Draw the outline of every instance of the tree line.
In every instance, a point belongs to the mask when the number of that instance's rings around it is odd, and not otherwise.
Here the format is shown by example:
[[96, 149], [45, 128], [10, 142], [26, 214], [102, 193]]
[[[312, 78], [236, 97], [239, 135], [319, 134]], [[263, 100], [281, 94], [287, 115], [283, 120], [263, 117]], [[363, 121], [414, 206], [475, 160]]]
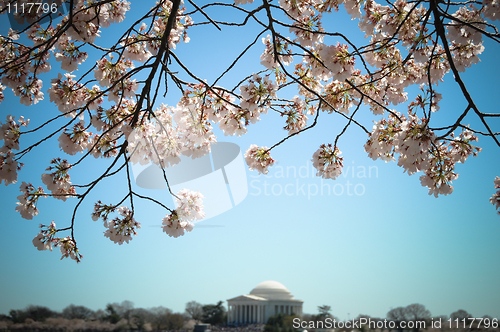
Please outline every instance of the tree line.
[[209, 304], [203, 305], [195, 301], [187, 302], [184, 313], [177, 313], [163, 306], [153, 307], [148, 309], [142, 308], [135, 308], [132, 301], [124, 301], [120, 303], [108, 303], [104, 309], [93, 310], [85, 306], [70, 304], [60, 312], [52, 310], [48, 307], [36, 305], [29, 305], [23, 309], [11, 309], [8, 315], [0, 314], [0, 331], [131, 331], [135, 330], [140, 331], [173, 330], [177, 331], [184, 330], [192, 330], [196, 323], [223, 324], [226, 320], [226, 311], [221, 300], [216, 304]]
[[[227, 320], [227, 314], [223, 301], [213, 304], [201, 304], [195, 301], [187, 302], [184, 313], [176, 313], [169, 309], [162, 306], [147, 309], [141, 308], [135, 308], [132, 301], [124, 301], [120, 303], [108, 303], [104, 309], [93, 310], [84, 306], [71, 304], [66, 307], [60, 312], [54, 311], [44, 306], [30, 305], [23, 309], [10, 310], [8, 315], [0, 314], [0, 331], [160, 331], [191, 331], [196, 323], [206, 323], [212, 325], [212, 330], [219, 331], [217, 327], [225, 324]], [[388, 311], [385, 318], [374, 317], [362, 314], [358, 315], [353, 321], [368, 320], [375, 322], [386, 320], [396, 322], [426, 322], [425, 331], [431, 328], [431, 321], [457, 321], [467, 320], [474, 317], [465, 310], [461, 309], [453, 312], [448, 316], [432, 316], [431, 312], [422, 304], [415, 303], [407, 306], [393, 308]], [[270, 317], [263, 328], [264, 332], [293, 332], [298, 330], [294, 325], [294, 319], [299, 317], [293, 313], [289, 315], [283, 313]], [[299, 318], [303, 321], [325, 322], [328, 320], [342, 321], [331, 313], [331, 306], [323, 305], [318, 307], [318, 314], [305, 314]], [[364, 332], [375, 329], [365, 325], [358, 328], [347, 329], [339, 328], [339, 332], [354, 331]], [[417, 324], [413, 327], [404, 329], [398, 328], [388, 330], [399, 331], [421, 332], [423, 326]], [[454, 330], [477, 331], [488, 327], [476, 324], [465, 328], [454, 328]], [[448, 330], [450, 325], [444, 324], [438, 330]], [[483, 319], [495, 320], [491, 316], [483, 315]]]
[[[402, 306], [390, 309], [387, 313], [385, 318], [375, 317], [363, 314], [360, 314], [351, 320], [356, 322], [369, 320], [374, 323], [371, 328], [368, 324], [355, 326], [336, 328], [335, 330], [341, 332], [364, 332], [370, 330], [386, 330], [377, 326], [376, 322], [387, 320], [396, 323], [397, 328], [387, 330], [392, 331], [407, 332], [421, 332], [423, 326], [425, 326], [425, 330], [438, 330], [473, 331], [489, 329], [497, 330], [499, 325], [493, 326], [491, 322], [497, 319], [487, 315], [480, 317], [472, 315], [465, 310], [461, 309], [453, 312], [448, 316], [444, 315], [440, 316], [433, 316], [429, 310], [422, 304], [415, 303], [404, 307]], [[282, 313], [277, 315], [270, 317], [264, 329], [264, 332], [293, 332], [298, 330], [294, 323], [294, 319], [299, 317], [293, 314], [289, 315]], [[315, 322], [315, 328], [306, 327], [308, 331], [322, 329], [317, 322], [325, 322], [322, 327], [327, 327], [326, 321], [332, 321], [341, 322], [342, 320], [332, 314], [331, 306], [327, 305], [318, 306], [318, 314], [305, 314], [300, 317], [300, 321]], [[474, 324], [470, 324], [475, 317], [485, 320], [489, 320], [489, 326], [479, 326], [477, 320]], [[423, 322], [426, 324], [406, 324], [412, 328], [400, 328], [400, 322], [410, 323]], [[441, 321], [443, 323], [438, 326], [430, 324], [433, 322]], [[464, 328], [462, 323], [464, 319], [466, 323]], [[451, 329], [449, 321], [449, 319], [452, 323]], [[457, 327], [456, 322], [461, 322]]]

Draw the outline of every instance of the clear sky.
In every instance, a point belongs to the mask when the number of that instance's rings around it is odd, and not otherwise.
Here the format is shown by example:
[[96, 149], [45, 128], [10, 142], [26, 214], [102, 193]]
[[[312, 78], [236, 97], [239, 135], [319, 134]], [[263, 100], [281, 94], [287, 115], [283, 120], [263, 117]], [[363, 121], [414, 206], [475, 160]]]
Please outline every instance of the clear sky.
[[[457, 166], [459, 177], [455, 182], [453, 195], [436, 198], [420, 185], [419, 174], [410, 177], [394, 163], [370, 160], [363, 147], [367, 137], [360, 129], [352, 126], [338, 142], [344, 157], [344, 174], [335, 181], [316, 178], [310, 159], [321, 143], [332, 142], [345, 123], [321, 113], [319, 126], [295, 137], [272, 152], [278, 162], [265, 177], [246, 170], [249, 192], [245, 200], [234, 208], [214, 218], [198, 223], [193, 232], [177, 239], [170, 238], [159, 228], [165, 212], [148, 202], [136, 201], [136, 219], [143, 224], [138, 235], [130, 243], [119, 246], [103, 236], [104, 226], [90, 218], [94, 202], [99, 198], [109, 202], [119, 200], [126, 183], [124, 173], [98, 187], [98, 191], [85, 200], [78, 213], [75, 234], [84, 260], [79, 264], [67, 259], [61, 261], [59, 252], [40, 252], [31, 244], [40, 223], [47, 224], [54, 220], [60, 228], [69, 225], [73, 205], [49, 199], [40, 199], [40, 214], [30, 221], [22, 219], [15, 209], [21, 181], [42, 185], [40, 176], [53, 157], [63, 157], [54, 138], [23, 160], [26, 165], [20, 173], [18, 183], [0, 187], [1, 224], [0, 243], [0, 314], [35, 303], [58, 311], [71, 304], [103, 309], [107, 303], [131, 300], [138, 307], [164, 306], [182, 312], [186, 303], [193, 300], [207, 304], [245, 294], [262, 281], [275, 280], [284, 284], [295, 297], [304, 301], [304, 313], [316, 313], [318, 305], [330, 305], [335, 316], [344, 319], [362, 314], [384, 317], [391, 308], [417, 303], [423, 304], [437, 317], [463, 308], [477, 318], [486, 314], [500, 318], [500, 264], [500, 218], [488, 200], [494, 192], [493, 179], [499, 175], [499, 150], [491, 140], [481, 137], [478, 143], [483, 149], [479, 156]], [[213, 80], [261, 30], [252, 25], [242, 30], [230, 29], [220, 32], [211, 25], [189, 30], [190, 44], [179, 44], [176, 51], [198, 76]], [[498, 110], [498, 46], [486, 40], [481, 61], [462, 76], [480, 109], [486, 112]], [[240, 138], [224, 136], [217, 128], [215, 132], [220, 141], [235, 142], [244, 151], [252, 144], [271, 146], [286, 135], [283, 118], [270, 113], [258, 123], [249, 127], [249, 134]], [[0, 122], [9, 114], [31, 118], [30, 129], [60, 112], [47, 99], [30, 108], [20, 105], [18, 99], [6, 90], [6, 99], [0, 106]], [[444, 95], [436, 118], [443, 123], [463, 111], [465, 104], [451, 73], [436, 90]], [[235, 83], [244, 76], [264, 69], [258, 62], [264, 47], [259, 41], [221, 85]], [[362, 38], [342, 9], [326, 21], [327, 27], [341, 29], [354, 38]], [[93, 159], [71, 173], [74, 183], [83, 183], [96, 174], [96, 168], [106, 164]], [[103, 30], [103, 38], [97, 41], [105, 46], [124, 26], [118, 25]], [[149, 7], [133, 1], [126, 20], [131, 21]], [[137, 189], [140, 193], [158, 196], [172, 207], [167, 191]], [[376, 118], [365, 109], [358, 119], [369, 128]], [[179, 99], [174, 92], [161, 101], [174, 106]], [[465, 119], [482, 131], [473, 115]], [[50, 78], [57, 77], [55, 72], [45, 76], [45, 93]], [[9, 25], [2, 16], [2, 34]], [[222, 19], [224, 11], [212, 14]], [[401, 105], [397, 110], [405, 112], [407, 106]], [[200, 16], [193, 16], [195, 22], [203, 20]]]

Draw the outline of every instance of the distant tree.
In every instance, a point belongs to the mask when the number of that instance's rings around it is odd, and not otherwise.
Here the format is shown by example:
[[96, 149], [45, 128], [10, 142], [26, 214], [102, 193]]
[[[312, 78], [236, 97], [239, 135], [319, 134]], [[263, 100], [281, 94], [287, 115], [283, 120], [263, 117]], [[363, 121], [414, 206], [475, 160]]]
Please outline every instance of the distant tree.
[[294, 316], [288, 315], [284, 313], [280, 313], [280, 314], [269, 317], [264, 329], [264, 332], [291, 332], [295, 330], [293, 327], [293, 318], [297, 317], [298, 316]]
[[186, 304], [185, 312], [190, 316], [188, 317], [190, 317], [197, 322], [201, 321], [203, 318], [203, 305], [195, 301], [191, 301]]
[[102, 309], [99, 309], [94, 312], [94, 319], [104, 322], [107, 321], [106, 316], [107, 318], [107, 314], [106, 311]]
[[323, 306], [318, 306], [319, 316], [319, 318], [321, 318], [325, 319], [332, 316], [330, 312], [331, 310], [331, 306], [325, 305], [321, 305]]
[[24, 323], [26, 319], [31, 319], [34, 321], [45, 321], [45, 319], [52, 317], [56, 317], [60, 316], [60, 314], [48, 308], [43, 306], [29, 305], [23, 310], [10, 310], [9, 314], [11, 318], [14, 323]]
[[107, 304], [106, 309], [105, 308], [106, 316], [103, 318], [107, 321], [108, 321], [113, 324], [116, 324], [121, 318], [112, 304]]
[[411, 304], [406, 307], [404, 311], [405, 311], [405, 315], [407, 320], [416, 321], [424, 320], [428, 320], [431, 318], [431, 314], [429, 310], [426, 309], [424, 305], [416, 303], [415, 304]]
[[397, 329], [398, 331], [402, 331], [402, 328], [400, 328], [400, 322], [405, 320], [405, 312], [404, 307], [398, 307], [390, 310], [387, 314], [387, 319], [390, 321], [394, 321], [397, 325], [398, 328]]
[[[412, 304], [408, 305], [405, 309], [405, 314], [407, 322], [408, 321], [412, 321], [416, 323], [419, 322], [425, 322], [427, 327], [427, 323], [431, 320], [431, 315], [430, 311], [425, 308], [425, 306], [421, 304], [415, 303], [416, 304]], [[414, 331], [417, 332], [419, 331], [420, 327], [418, 324], [415, 324]], [[425, 326], [420, 326], [423, 327]]]
[[387, 319], [389, 320], [398, 322], [399, 321], [403, 321], [405, 318], [405, 312], [404, 307], [396, 307], [398, 308], [391, 309], [387, 314]]
[[149, 310], [148, 310], [141, 308], [136, 308], [131, 311], [130, 326], [135, 329], [142, 331], [145, 330], [145, 329], [147, 323], [151, 323], [153, 320], [153, 313]]
[[338, 320], [339, 319], [330, 313], [331, 309], [331, 307], [327, 305], [321, 305], [323, 306], [318, 306], [318, 313], [317, 315], [313, 315], [311, 316], [311, 320], [318, 321], [325, 321], [325, 319], [329, 318]]
[[86, 320], [90, 319], [94, 317], [95, 313], [94, 311], [84, 306], [78, 306], [71, 304], [64, 308], [62, 312], [62, 316], [67, 319], [81, 319]]
[[[409, 305], [405, 307], [398, 307], [390, 310], [387, 314], [387, 319], [398, 323], [398, 328], [402, 321], [415, 323], [420, 322], [426, 322], [430, 321], [431, 317], [430, 311], [426, 309], [424, 305], [415, 303]], [[418, 324], [414, 324], [413, 331], [418, 332], [422, 326]], [[402, 331], [402, 328], [397, 329]]]
[[2, 314], [0, 314], [0, 321], [12, 321], [11, 316]]
[[132, 319], [132, 315], [134, 308], [134, 303], [130, 301], [126, 300], [119, 303], [115, 303], [111, 304], [115, 312], [119, 318], [124, 319], [127, 326], [127, 328], [131, 328]]
[[219, 301], [216, 305], [211, 304], [202, 306], [203, 314], [202, 318], [203, 322], [208, 323], [212, 325], [219, 325], [224, 323], [225, 321], [225, 308], [223, 305], [223, 301]]
[[460, 322], [462, 319], [466, 319], [474, 317], [466, 311], [461, 309], [450, 314], [450, 318], [453, 322], [457, 318]]
[[151, 312], [152, 316], [152, 320], [150, 321], [154, 329], [158, 330], [165, 329], [167, 328], [169, 317], [172, 313], [170, 309], [160, 306], [159, 307], [155, 307], [150, 309], [149, 311]]
[[179, 313], [172, 313], [167, 315], [167, 330], [179, 330], [183, 329], [185, 320], [183, 315]]

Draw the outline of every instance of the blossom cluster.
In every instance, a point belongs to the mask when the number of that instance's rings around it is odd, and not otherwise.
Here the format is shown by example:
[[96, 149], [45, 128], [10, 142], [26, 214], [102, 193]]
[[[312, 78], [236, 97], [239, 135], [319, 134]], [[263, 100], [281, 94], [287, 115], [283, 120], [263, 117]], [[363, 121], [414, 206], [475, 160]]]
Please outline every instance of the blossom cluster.
[[75, 242], [73, 238], [67, 237], [63, 238], [59, 238], [55, 236], [58, 231], [56, 228], [56, 224], [53, 220], [50, 225], [46, 226], [42, 224], [40, 226], [41, 230], [39, 234], [34, 238], [32, 242], [35, 247], [40, 251], [48, 250], [52, 251], [53, 246], [59, 247], [62, 255], [61, 259], [69, 257], [77, 262], [81, 262], [82, 255], [80, 254]]
[[104, 221], [104, 226], [108, 228], [104, 233], [105, 237], [107, 237], [112, 241], [121, 245], [125, 242], [129, 242], [132, 238], [132, 236], [137, 235], [136, 229], [140, 229], [142, 225], [133, 218], [133, 212], [129, 208], [124, 206], [119, 206], [116, 210], [121, 217], [117, 217], [109, 221]]
[[260, 56], [261, 64], [268, 68], [268, 69], [272, 69], [280, 66], [277, 60], [279, 60], [282, 64], [289, 65], [293, 61], [293, 57], [289, 48], [289, 44], [285, 42], [280, 38], [272, 39], [271, 35], [267, 35], [267, 37], [261, 39], [265, 47], [264, 53]]
[[[499, 189], [490, 199], [490, 203], [496, 206], [495, 207], [498, 211], [500, 208], [500, 177], [496, 176], [494, 182], [495, 189]], [[500, 211], [497, 212], [500, 214]]]
[[278, 88], [274, 82], [270, 80], [268, 76], [262, 77], [256, 74], [254, 74], [251, 79], [248, 80], [248, 84], [240, 86], [240, 90], [242, 99], [240, 105], [240, 107], [246, 111], [245, 119], [252, 123], [258, 122], [262, 113], [266, 114], [271, 102], [271, 99], [276, 98], [276, 90]]
[[[117, 206], [104, 204], [99, 200], [94, 206], [94, 211], [92, 214], [92, 220], [97, 221], [100, 217], [103, 221], [104, 227], [107, 228], [103, 235], [115, 243], [122, 244], [125, 242], [129, 243], [133, 236], [137, 235], [136, 229], [141, 229], [141, 224], [134, 219], [134, 213], [127, 206]], [[117, 212], [120, 216], [109, 220], [109, 213]]]
[[24, 194], [17, 196], [18, 201], [15, 210], [20, 213], [23, 218], [30, 220], [39, 213], [37, 206], [38, 199], [41, 197], [47, 197], [42, 187], [35, 188], [31, 183], [27, 183], [23, 181], [20, 187], [20, 191]]
[[46, 173], [42, 174], [42, 181], [52, 193], [52, 197], [65, 201], [69, 197], [76, 195], [75, 187], [71, 185], [70, 176], [68, 172], [72, 165], [65, 160], [61, 160], [60, 158], [56, 158], [51, 161], [52, 166], [48, 167], [46, 170], [52, 173]]
[[313, 154], [312, 162], [317, 171], [317, 176], [327, 179], [336, 179], [342, 173], [343, 163], [343, 156], [339, 156], [343, 153], [337, 147], [330, 144], [322, 144], [318, 150]]
[[291, 101], [292, 102], [287, 104], [287, 107], [281, 116], [286, 116], [286, 125], [283, 129], [288, 130], [289, 135], [299, 132], [306, 126], [308, 118], [307, 115], [313, 114], [313, 112], [308, 104], [298, 96], [294, 96]]
[[204, 197], [200, 192], [196, 192], [185, 189], [183, 189], [176, 194], [176, 209], [169, 214], [166, 215], [163, 219], [163, 224], [162, 228], [165, 233], [171, 237], [176, 238], [185, 234], [185, 232], [189, 232], [193, 230], [194, 224], [190, 222], [196, 219], [200, 220], [204, 218], [205, 214], [203, 211], [203, 203], [202, 201]]
[[15, 117], [8, 115], [6, 123], [0, 123], [0, 139], [3, 140], [3, 145], [0, 149], [0, 183], [3, 182], [7, 185], [17, 182], [18, 172], [23, 165], [16, 160], [15, 155], [11, 150], [19, 150], [19, 139], [21, 134], [20, 129], [21, 125], [25, 127], [29, 124], [29, 120], [25, 121], [22, 115], [16, 122]]
[[134, 163], [146, 164], [152, 162], [162, 167], [166, 167], [177, 164], [180, 160], [180, 155], [183, 154], [194, 158], [202, 156], [209, 152], [211, 143], [216, 141], [212, 129], [211, 125], [207, 120], [207, 114], [201, 115], [201, 108], [196, 104], [179, 105], [176, 107], [167, 106], [163, 104], [155, 110], [153, 119], [144, 122], [130, 133], [127, 138], [131, 162]]
[[458, 178], [455, 168], [456, 163], [464, 163], [469, 156], [476, 156], [481, 149], [471, 144], [479, 139], [469, 129], [464, 129], [457, 138], [451, 132], [451, 138], [446, 143], [438, 139], [433, 131], [429, 129], [427, 118], [418, 119], [410, 110], [407, 118], [400, 114], [393, 114], [387, 119], [383, 119], [375, 123], [373, 130], [365, 146], [365, 150], [372, 159], [395, 160], [395, 154], [399, 154], [398, 161], [398, 166], [402, 167], [410, 175], [420, 171], [426, 173], [420, 177], [421, 185], [429, 188], [429, 193], [437, 197], [441, 194], [447, 195], [453, 192], [452, 182]]
[[268, 168], [273, 165], [275, 161], [270, 155], [269, 151], [267, 147], [259, 147], [256, 145], [252, 144], [249, 148], [245, 153], [245, 160], [250, 170], [257, 170], [261, 174], [268, 174]]

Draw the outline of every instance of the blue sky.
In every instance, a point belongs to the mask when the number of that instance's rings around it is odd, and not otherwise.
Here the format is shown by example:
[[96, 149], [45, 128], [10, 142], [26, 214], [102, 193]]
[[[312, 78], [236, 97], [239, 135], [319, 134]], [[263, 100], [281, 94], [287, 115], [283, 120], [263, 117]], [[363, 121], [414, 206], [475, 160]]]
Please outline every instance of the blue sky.
[[[416, 303], [424, 304], [434, 315], [446, 315], [463, 308], [475, 316], [491, 315], [500, 318], [500, 285], [498, 281], [500, 250], [500, 218], [488, 200], [494, 192], [493, 179], [498, 176], [499, 150], [491, 140], [481, 137], [478, 143], [484, 150], [478, 156], [457, 167], [459, 177], [454, 183], [454, 194], [444, 197], [429, 196], [416, 175], [408, 176], [396, 164], [370, 160], [363, 148], [367, 135], [353, 125], [338, 142], [344, 157], [344, 174], [333, 182], [314, 177], [310, 158], [320, 144], [332, 142], [344, 125], [338, 118], [321, 114], [319, 126], [296, 137], [272, 151], [278, 162], [265, 177], [246, 170], [249, 194], [243, 202], [225, 213], [197, 225], [194, 231], [178, 239], [169, 238], [160, 229], [165, 211], [147, 202], [136, 201], [136, 219], [143, 224], [138, 235], [128, 244], [116, 245], [103, 236], [104, 226], [89, 217], [96, 199], [117, 202], [126, 186], [124, 173], [98, 187], [96, 192], [84, 201], [78, 213], [75, 233], [84, 260], [79, 264], [61, 259], [58, 252], [38, 252], [31, 242], [38, 232], [38, 224], [54, 221], [63, 228], [71, 219], [72, 205], [50, 199], [40, 199], [40, 214], [30, 221], [22, 219], [14, 209], [21, 181], [42, 185], [40, 175], [53, 157], [62, 156], [54, 138], [26, 158], [17, 184], [0, 187], [3, 231], [0, 235], [0, 314], [35, 303], [59, 310], [70, 304], [84, 305], [93, 309], [104, 308], [107, 303], [131, 300], [138, 307], [164, 306], [182, 312], [186, 303], [193, 300], [206, 304], [246, 294], [263, 280], [281, 281], [298, 299], [304, 300], [304, 313], [315, 313], [319, 305], [331, 305], [333, 314], [342, 319], [364, 314], [383, 318], [391, 308]], [[221, 32], [209, 25], [190, 29], [191, 43], [179, 45], [176, 51], [198, 76], [213, 80], [261, 29], [252, 25], [242, 30], [231, 28]], [[486, 112], [497, 111], [498, 78], [500, 73], [496, 58], [496, 45], [486, 40], [481, 61], [462, 76], [480, 109]], [[252, 144], [271, 146], [286, 135], [283, 118], [269, 112], [259, 123], [249, 127], [249, 134], [240, 138], [228, 137], [216, 130], [219, 140], [238, 144], [244, 152]], [[29, 128], [60, 112], [46, 99], [35, 106], [25, 107], [6, 89], [6, 99], [0, 106], [0, 120], [8, 114], [24, 115], [32, 121]], [[466, 105], [450, 73], [436, 90], [444, 95], [435, 119], [443, 123], [461, 113]], [[264, 69], [258, 62], [264, 47], [260, 41], [220, 85], [233, 84], [246, 75]], [[92, 178], [107, 163], [93, 159], [71, 173], [74, 182], [82, 183]], [[342, 10], [326, 22], [328, 29], [356, 27]], [[166, 192], [136, 188], [140, 193], [153, 195], [172, 205]], [[103, 30], [102, 46], [106, 44], [121, 28], [117, 25]], [[376, 118], [364, 110], [358, 119], [369, 128]], [[174, 105], [179, 98], [174, 89], [162, 102]], [[127, 20], [133, 20], [138, 3], [133, 1]], [[476, 118], [469, 115], [466, 122], [481, 129]], [[57, 76], [53, 72], [45, 77], [45, 92], [50, 78]], [[352, 29], [348, 35], [363, 40]], [[7, 23], [2, 16], [2, 34]], [[400, 105], [398, 111], [406, 111], [406, 105]], [[225, 16], [224, 10], [213, 15]]]

